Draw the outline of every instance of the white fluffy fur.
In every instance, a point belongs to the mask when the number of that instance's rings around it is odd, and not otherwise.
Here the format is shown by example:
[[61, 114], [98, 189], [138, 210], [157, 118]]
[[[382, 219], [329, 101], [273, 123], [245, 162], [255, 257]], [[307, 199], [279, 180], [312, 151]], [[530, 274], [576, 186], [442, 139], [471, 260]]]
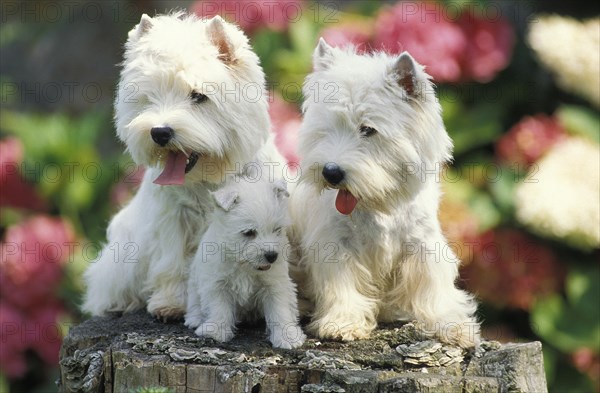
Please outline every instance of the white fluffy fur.
[[[218, 207], [213, 214], [213, 219], [202, 239], [191, 268], [188, 286], [188, 300], [185, 318], [186, 326], [194, 328], [197, 335], [211, 338], [223, 342], [233, 339], [236, 322], [243, 320], [265, 317], [270, 340], [275, 347], [294, 348], [303, 344], [305, 337], [299, 326], [295, 287], [288, 274], [286, 228], [289, 222], [287, 211], [287, 193], [284, 183], [267, 181], [266, 176], [257, 181], [237, 177], [214, 194]], [[277, 259], [270, 263], [264, 255], [268, 252], [277, 252]]]
[[[290, 231], [290, 239], [301, 255], [292, 268], [293, 276], [299, 283], [300, 295], [310, 300], [314, 308], [309, 329], [319, 337], [350, 340], [366, 338], [379, 322], [416, 318], [427, 333], [444, 341], [467, 347], [475, 345], [479, 338], [479, 326], [473, 316], [477, 306], [469, 295], [455, 287], [460, 262], [448, 247], [437, 218], [440, 191], [437, 177], [441, 166], [451, 158], [451, 141], [446, 133], [433, 87], [423, 69], [406, 53], [399, 57], [382, 53], [360, 56], [351, 49], [343, 50], [329, 47], [322, 39], [313, 57], [315, 71], [305, 80], [304, 119], [299, 138], [302, 176], [290, 199], [293, 227]], [[335, 208], [336, 189], [327, 184], [321, 173], [324, 163], [335, 162], [346, 172], [345, 180], [338, 187], [349, 191], [360, 200], [350, 216], [341, 215]], [[369, 137], [361, 136], [359, 130], [362, 124], [374, 128], [379, 132]]]
[[[269, 136], [270, 125], [264, 88], [265, 79], [256, 54], [251, 50], [246, 36], [235, 26], [217, 17], [207, 21], [180, 13], [151, 17], [144, 15], [138, 25], [129, 32], [115, 106], [115, 120], [117, 133], [136, 163], [148, 167], [141, 186], [133, 199], [112, 219], [107, 232], [107, 243], [101, 254], [86, 272], [87, 291], [83, 308], [96, 316], [109, 311], [132, 311], [146, 306], [150, 313], [165, 318], [181, 316], [185, 309], [185, 286], [189, 262], [196, 252], [199, 237], [206, 229], [208, 216], [215, 206], [208, 191], [216, 189], [228, 172], [237, 172], [256, 156], [265, 161], [283, 162]], [[153, 183], [160, 173], [168, 151], [196, 152], [202, 154], [197, 164], [185, 177], [185, 185], [161, 186]], [[151, 139], [150, 129], [156, 126], [168, 126], [174, 129], [174, 138], [163, 148]], [[190, 99], [192, 89], [207, 94], [208, 102], [196, 103]], [[253, 92], [251, 99], [244, 96], [244, 92]], [[260, 94], [255, 100], [257, 88]]]

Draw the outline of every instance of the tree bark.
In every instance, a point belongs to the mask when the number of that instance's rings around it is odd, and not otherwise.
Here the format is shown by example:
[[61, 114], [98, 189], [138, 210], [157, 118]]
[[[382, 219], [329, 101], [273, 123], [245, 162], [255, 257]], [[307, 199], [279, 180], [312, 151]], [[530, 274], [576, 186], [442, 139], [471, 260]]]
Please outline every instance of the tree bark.
[[273, 349], [267, 339], [263, 327], [241, 327], [232, 341], [224, 344], [197, 337], [180, 322], [162, 323], [143, 312], [90, 319], [71, 329], [62, 346], [60, 357], [60, 392], [102, 392], [107, 393], [134, 392], [143, 387], [167, 387], [173, 392], [247, 392], [251, 393], [288, 392], [316, 393], [321, 392], [455, 392], [459, 393], [492, 392], [547, 392], [540, 342], [502, 345], [496, 342], [484, 342], [476, 352], [470, 352], [422, 338], [412, 323], [380, 326], [370, 339], [347, 343], [309, 339], [301, 348], [294, 350]]

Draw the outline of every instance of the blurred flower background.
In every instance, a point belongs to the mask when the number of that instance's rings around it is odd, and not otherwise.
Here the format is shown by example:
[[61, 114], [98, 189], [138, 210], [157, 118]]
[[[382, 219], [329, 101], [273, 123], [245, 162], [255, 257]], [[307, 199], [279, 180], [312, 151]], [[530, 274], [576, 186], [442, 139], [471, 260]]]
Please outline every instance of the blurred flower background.
[[289, 162], [298, 162], [296, 139], [301, 117], [301, 83], [311, 68], [311, 53], [320, 35], [334, 46], [354, 45], [363, 54], [378, 50], [411, 52], [435, 79], [447, 129], [455, 143], [455, 161], [441, 176], [445, 193], [440, 215], [446, 234], [463, 261], [460, 285], [474, 292], [481, 301], [479, 313], [486, 338], [502, 341], [542, 341], [550, 392], [587, 392], [600, 390], [600, 113], [600, 6], [595, 2], [527, 1], [380, 2], [370, 1], [171, 1], [133, 0], [118, 2], [79, 2], [5, 1], [0, 12], [0, 90], [2, 106], [0, 121], [0, 332], [0, 392], [54, 392], [60, 343], [69, 326], [85, 317], [77, 310], [83, 292], [81, 274], [99, 250], [109, 218], [132, 196], [143, 170], [132, 163], [114, 137], [111, 106], [125, 34], [145, 12], [165, 11], [177, 6], [207, 17], [218, 14], [241, 25], [259, 56], [269, 80], [270, 112], [277, 143]]

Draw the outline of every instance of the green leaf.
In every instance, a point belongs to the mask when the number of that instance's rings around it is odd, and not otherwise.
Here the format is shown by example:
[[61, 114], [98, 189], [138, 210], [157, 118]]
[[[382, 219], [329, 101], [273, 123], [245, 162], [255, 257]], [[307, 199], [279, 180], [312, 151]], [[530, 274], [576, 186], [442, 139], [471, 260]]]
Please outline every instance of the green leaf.
[[476, 171], [468, 171], [464, 168], [459, 168], [455, 169], [448, 169], [447, 179], [454, 179], [444, 181], [444, 192], [446, 197], [467, 204], [472, 211], [477, 216], [479, 224], [479, 230], [483, 232], [498, 225], [501, 220], [501, 216], [494, 204], [492, 198], [485, 192], [477, 188], [469, 181], [467, 173], [471, 173]]
[[299, 57], [311, 60], [313, 50], [317, 40], [317, 26], [307, 17], [302, 17], [297, 21], [290, 24], [288, 33], [290, 38], [292, 48]]
[[[595, 390], [593, 384], [587, 376], [576, 370], [568, 360], [563, 358], [558, 361], [556, 365], [556, 372], [553, 380], [548, 379], [548, 391], [551, 392], [586, 393], [594, 392]], [[544, 356], [547, 354], [544, 351]]]
[[8, 382], [4, 376], [5, 375], [0, 374], [0, 392], [9, 392], [9, 387]]
[[550, 386], [556, 376], [556, 371], [559, 354], [554, 348], [550, 346], [545, 345], [542, 347], [544, 366], [547, 382]]
[[498, 167], [501, 172], [501, 175], [495, 181], [489, 182], [489, 189], [490, 193], [503, 215], [503, 216], [512, 217], [514, 212], [514, 194], [517, 181], [516, 176], [510, 168], [506, 167]]
[[442, 106], [444, 121], [449, 134], [454, 143], [454, 155], [459, 156], [477, 148], [491, 144], [502, 134], [502, 129], [500, 120], [501, 112], [497, 105], [487, 104], [478, 105], [468, 109], [458, 101], [454, 100], [450, 100], [441, 95], [440, 102]]
[[587, 347], [595, 351], [600, 351], [600, 312], [598, 306], [600, 299], [598, 279], [600, 272], [598, 267], [582, 270], [572, 269], [567, 278], [567, 300], [558, 295], [554, 295], [538, 301], [533, 308], [531, 314], [532, 328], [542, 338], [553, 346], [565, 352], [572, 352], [580, 348]]
[[567, 105], [562, 105], [556, 113], [562, 126], [571, 134], [589, 139], [598, 143], [600, 143], [600, 117], [598, 112], [584, 107]]

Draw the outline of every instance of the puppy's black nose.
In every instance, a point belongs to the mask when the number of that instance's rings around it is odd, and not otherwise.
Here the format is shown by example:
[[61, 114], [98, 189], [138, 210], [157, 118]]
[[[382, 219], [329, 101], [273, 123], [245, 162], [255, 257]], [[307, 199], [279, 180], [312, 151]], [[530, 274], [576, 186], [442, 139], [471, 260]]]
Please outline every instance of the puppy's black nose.
[[274, 251], [267, 251], [264, 255], [267, 262], [271, 263], [275, 262], [278, 256], [278, 253]]
[[322, 173], [323, 177], [332, 185], [336, 185], [340, 183], [344, 179], [345, 173], [336, 163], [330, 162], [325, 164]]
[[164, 147], [172, 138], [174, 134], [173, 128], [166, 126], [161, 126], [159, 127], [153, 127], [151, 130], [151, 136], [155, 143], [159, 144], [159, 145]]

